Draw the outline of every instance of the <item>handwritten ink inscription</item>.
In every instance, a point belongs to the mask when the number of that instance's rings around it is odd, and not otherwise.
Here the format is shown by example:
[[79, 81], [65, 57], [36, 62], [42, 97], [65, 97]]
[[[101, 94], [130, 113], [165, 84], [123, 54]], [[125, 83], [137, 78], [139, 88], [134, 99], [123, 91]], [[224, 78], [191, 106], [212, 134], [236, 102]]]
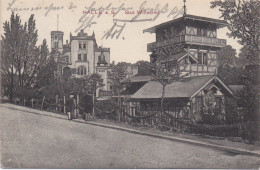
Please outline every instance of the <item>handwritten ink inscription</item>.
[[[107, 15], [108, 14], [112, 15], [113, 19], [113, 23], [111, 27], [105, 33], [102, 38], [103, 39], [114, 38], [118, 39], [122, 33], [126, 25], [126, 23], [143, 22], [151, 22], [157, 20], [157, 19], [160, 15], [167, 14], [168, 19], [170, 17], [175, 18], [183, 13], [183, 9], [179, 10], [175, 7], [171, 9], [168, 3], [164, 4], [165, 5], [156, 4], [155, 7], [147, 7], [147, 1], [143, 1], [140, 5], [138, 9], [134, 9], [133, 7], [128, 7], [123, 3], [117, 7], [113, 6], [113, 4], [111, 3], [104, 7], [102, 6], [97, 7], [95, 1], [93, 1], [89, 7], [85, 7], [83, 11], [83, 15], [82, 17], [93, 15], [93, 16], [97, 16], [96, 20], [97, 19], [103, 15]], [[83, 28], [83, 29], [92, 26], [87, 23], [89, 22], [83, 22], [80, 18], [79, 23], [80, 27], [76, 29], [75, 32]], [[123, 13], [124, 15], [123, 19], [118, 17], [122, 16]], [[94, 22], [97, 23], [97, 21]]]
[[[82, 16], [79, 18], [78, 25], [75, 30], [75, 32], [89, 28], [94, 25], [98, 24], [98, 20], [104, 15], [110, 15], [112, 18], [112, 22], [111, 27], [107, 29], [107, 30], [104, 34], [102, 39], [114, 38], [118, 39], [122, 34], [125, 27], [127, 26], [126, 23], [147, 22], [151, 22], [155, 21], [162, 15], [167, 15], [167, 18], [173, 19], [183, 14], [183, 8], [179, 10], [176, 6], [171, 8], [168, 3], [162, 4], [150, 4], [149, 6], [147, 1], [141, 2], [138, 8], [130, 6], [128, 6], [124, 3], [120, 3], [119, 5], [115, 5], [111, 2], [107, 3], [107, 6], [103, 4], [99, 6], [97, 5], [96, 1], [91, 1], [90, 5], [86, 5], [83, 10], [81, 9], [83, 12]], [[7, 11], [21, 12], [40, 11], [44, 11], [44, 16], [48, 16], [52, 12], [56, 11], [57, 12], [64, 10], [68, 10], [72, 12], [78, 9], [75, 0], [73, 3], [72, 1], [67, 4], [57, 5], [56, 6], [55, 1], [49, 1], [49, 4], [41, 5], [39, 4], [32, 7], [28, 7], [24, 5], [21, 0], [11, 0], [8, 4]]]
[[32, 12], [39, 11], [44, 11], [44, 15], [46, 16], [52, 11], [60, 11], [66, 8], [68, 9], [73, 11], [73, 10], [78, 7], [74, 5], [73, 4], [72, 2], [66, 7], [63, 5], [55, 5], [54, 3], [50, 3], [44, 6], [38, 5], [31, 7], [22, 7], [21, 2], [21, 0], [19, 3], [19, 0], [13, 0], [9, 3], [8, 4], [7, 11], [19, 12], [34, 11]]

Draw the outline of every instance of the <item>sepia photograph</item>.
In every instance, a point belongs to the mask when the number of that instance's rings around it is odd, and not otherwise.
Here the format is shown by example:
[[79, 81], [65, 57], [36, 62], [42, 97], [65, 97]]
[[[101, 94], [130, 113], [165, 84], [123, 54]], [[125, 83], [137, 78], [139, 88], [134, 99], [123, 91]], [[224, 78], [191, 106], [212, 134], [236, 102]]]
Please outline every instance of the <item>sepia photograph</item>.
[[158, 169], [260, 169], [260, 163], [260, 4], [260, 0], [0, 0], [0, 56], [0, 168], [7, 169]]

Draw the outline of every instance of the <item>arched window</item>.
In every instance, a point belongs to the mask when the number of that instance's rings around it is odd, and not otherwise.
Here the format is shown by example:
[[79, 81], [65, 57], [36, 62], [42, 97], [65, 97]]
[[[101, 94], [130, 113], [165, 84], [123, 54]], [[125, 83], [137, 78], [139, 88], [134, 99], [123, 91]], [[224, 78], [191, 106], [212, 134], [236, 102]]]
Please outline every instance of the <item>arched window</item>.
[[64, 67], [63, 70], [63, 76], [68, 77], [72, 76], [71, 75], [71, 69], [68, 67]]
[[77, 71], [79, 76], [80, 75], [86, 75], [86, 67], [84, 66], [78, 66]]

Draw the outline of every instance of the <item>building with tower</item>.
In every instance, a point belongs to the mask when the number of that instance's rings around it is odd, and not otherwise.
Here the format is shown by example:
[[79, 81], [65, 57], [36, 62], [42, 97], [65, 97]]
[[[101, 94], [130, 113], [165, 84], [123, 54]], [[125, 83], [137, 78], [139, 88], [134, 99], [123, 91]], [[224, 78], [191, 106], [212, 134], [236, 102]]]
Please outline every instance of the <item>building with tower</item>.
[[[217, 38], [217, 29], [224, 27], [228, 24], [225, 21], [193, 15], [187, 15], [185, 11], [183, 17], [181, 17], [144, 30], [144, 32], [155, 33], [156, 37], [156, 41], [147, 45], [147, 51], [151, 52], [150, 59], [150, 63], [158, 63], [158, 57], [168, 56], [169, 60], [163, 64], [173, 60], [177, 61], [181, 72], [185, 77], [183, 81], [176, 81], [166, 86], [165, 93], [165, 111], [164, 118], [169, 126], [174, 119], [174, 128], [185, 128], [184, 124], [180, 124], [178, 120], [189, 122], [190, 124], [200, 122], [203, 116], [208, 115], [214, 115], [225, 121], [226, 116], [225, 109], [225, 98], [233, 95], [232, 90], [217, 77], [218, 68], [217, 51], [226, 45], [226, 40]], [[130, 102], [126, 105], [125, 112], [130, 115], [134, 116], [143, 115], [148, 115], [153, 111], [160, 111], [160, 104], [162, 96], [162, 86], [159, 82], [154, 80], [150, 77], [144, 84], [144, 77], [137, 82], [138, 78], [133, 78], [132, 84], [142, 82], [143, 84], [140, 88], [135, 90], [132, 94], [128, 94], [130, 97]], [[152, 117], [143, 120], [142, 124], [152, 124], [157, 118]]]
[[78, 78], [92, 74], [97, 73], [101, 75], [103, 80], [104, 86], [98, 90], [97, 96], [102, 93], [102, 95], [110, 93], [110, 85], [108, 81], [107, 73], [110, 69], [110, 48], [105, 48], [97, 45], [94, 31], [91, 36], [81, 30], [78, 34], [74, 36], [70, 33], [70, 40], [63, 44], [63, 37], [64, 33], [61, 31], [51, 31], [51, 47], [52, 51], [58, 54], [56, 59], [57, 61], [59, 57], [59, 63], [61, 63], [58, 69], [59, 74], [65, 74], [66, 71], [71, 77]]

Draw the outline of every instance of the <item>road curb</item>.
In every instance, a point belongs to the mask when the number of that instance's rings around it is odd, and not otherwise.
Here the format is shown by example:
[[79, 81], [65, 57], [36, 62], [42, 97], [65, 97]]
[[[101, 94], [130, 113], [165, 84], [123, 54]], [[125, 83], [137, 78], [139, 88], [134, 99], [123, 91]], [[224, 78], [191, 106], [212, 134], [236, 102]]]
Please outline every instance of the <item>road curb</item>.
[[[226, 151], [239, 154], [243, 154], [256, 156], [260, 157], [260, 152], [250, 151], [248, 150], [235, 148], [229, 147], [213, 144], [203, 142], [190, 139], [187, 139], [176, 137], [164, 135], [155, 134], [127, 128], [122, 127], [118, 126], [109, 125], [87, 121], [75, 119], [74, 118], [73, 122], [82, 123], [107, 128], [114, 129], [131, 133], [142, 135], [144, 135], [157, 138], [180, 142], [184, 143], [191, 144], [198, 146], [207, 147], [220, 150], [222, 151]], [[39, 110], [31, 111], [28, 111], [19, 109], [6, 106], [3, 106], [1, 103], [0, 107], [3, 107], [16, 110], [27, 112], [35, 114], [57, 118], [62, 119], [66, 119], [65, 116], [67, 115], [61, 115], [57, 116], [42, 114], [44, 113], [38, 113], [43, 111]], [[44, 111], [45, 112], [46, 112], [49, 114], [57, 114], [55, 113]], [[31, 109], [33, 108], [29, 108], [27, 109]], [[38, 112], [35, 112], [36, 111], [40, 111]]]
[[[260, 157], [260, 153], [253, 151], [246, 150], [242, 149], [233, 148], [219, 145], [211, 144], [194, 140], [181, 138], [177, 137], [173, 137], [164, 135], [160, 135], [146, 132], [144, 132], [132, 129], [124, 128], [116, 126], [112, 126], [99, 123], [90, 122], [86, 122], [86, 124], [108, 128], [117, 130], [124, 131], [136, 134], [145, 135], [147, 136], [159, 138], [168, 140], [180, 142], [184, 143], [191, 144], [198, 146], [209, 147], [214, 149], [218, 149], [218, 150], [231, 152], [235, 153], [240, 154], [252, 155]], [[76, 122], [80, 122], [79, 120], [75, 120]]]

